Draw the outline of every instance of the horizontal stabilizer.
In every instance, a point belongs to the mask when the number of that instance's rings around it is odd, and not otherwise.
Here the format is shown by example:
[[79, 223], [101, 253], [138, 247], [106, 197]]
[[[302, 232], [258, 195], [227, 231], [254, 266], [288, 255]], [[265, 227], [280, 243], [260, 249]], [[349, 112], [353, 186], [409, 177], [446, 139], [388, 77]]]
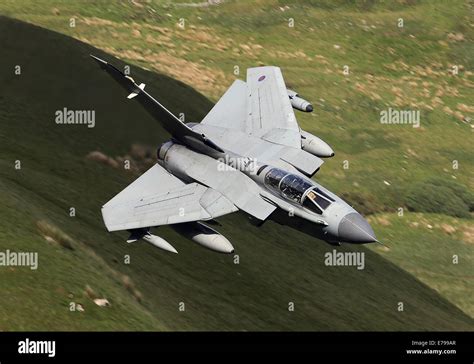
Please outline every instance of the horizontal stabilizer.
[[176, 139], [186, 144], [186, 140], [190, 138], [201, 142], [219, 151], [223, 151], [204, 135], [196, 132], [187, 126], [164, 106], [144, 90], [145, 84], [138, 85], [133, 78], [125, 74], [115, 67], [107, 62], [93, 55], [91, 56], [99, 65], [103, 69], [124, 88], [128, 93], [128, 98], [137, 100], [152, 117], [156, 120]]

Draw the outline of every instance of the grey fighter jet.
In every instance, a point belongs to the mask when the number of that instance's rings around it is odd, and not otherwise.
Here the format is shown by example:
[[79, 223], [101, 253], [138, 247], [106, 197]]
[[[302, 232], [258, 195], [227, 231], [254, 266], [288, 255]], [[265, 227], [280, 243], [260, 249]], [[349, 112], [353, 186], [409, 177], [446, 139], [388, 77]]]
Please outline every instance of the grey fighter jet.
[[334, 151], [323, 140], [299, 128], [293, 108], [307, 113], [313, 110], [312, 105], [296, 93], [286, 88], [280, 68], [267, 66], [248, 69], [246, 82], [237, 79], [200, 123], [183, 123], [164, 106], [147, 92], [143, 83], [137, 84], [133, 79], [102, 59], [92, 56], [102, 68], [116, 80], [128, 93], [128, 98], [137, 101], [171, 134], [171, 138], [157, 149], [157, 163], [102, 207], [102, 215], [108, 231], [128, 230], [131, 234], [127, 241], [134, 242], [141, 239], [162, 249], [176, 253], [175, 248], [165, 240], [151, 233], [152, 228], [168, 225], [182, 235], [212, 250], [223, 253], [231, 253], [235, 250], [228, 240], [203, 222], [215, 223], [215, 218], [238, 211], [243, 211], [254, 225], [259, 226], [269, 219], [311, 235], [332, 244], [377, 242], [374, 232], [366, 220], [347, 203], [312, 179], [323, 163], [322, 157], [333, 157]]

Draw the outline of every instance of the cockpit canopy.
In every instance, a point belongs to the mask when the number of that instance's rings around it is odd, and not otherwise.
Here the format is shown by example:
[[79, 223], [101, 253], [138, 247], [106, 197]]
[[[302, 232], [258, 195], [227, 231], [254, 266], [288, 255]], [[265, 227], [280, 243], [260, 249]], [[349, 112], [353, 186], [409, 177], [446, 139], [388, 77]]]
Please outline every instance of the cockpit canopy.
[[301, 205], [319, 214], [329, 206], [335, 200], [322, 191], [321, 189], [317, 187], [309, 180], [303, 177], [285, 171], [278, 168], [273, 168], [265, 174], [265, 184], [270, 188], [280, 193], [285, 198]]
[[295, 202], [300, 203], [304, 194], [309, 188], [313, 187], [312, 183], [304, 178], [294, 174], [289, 173], [283, 170], [276, 168], [272, 168], [265, 176], [265, 183], [271, 188], [278, 191], [286, 198]]

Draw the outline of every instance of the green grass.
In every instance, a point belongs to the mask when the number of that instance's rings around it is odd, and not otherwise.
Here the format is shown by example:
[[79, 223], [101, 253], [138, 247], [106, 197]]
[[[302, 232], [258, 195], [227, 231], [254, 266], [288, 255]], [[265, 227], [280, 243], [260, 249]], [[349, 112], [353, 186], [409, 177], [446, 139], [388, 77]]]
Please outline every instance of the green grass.
[[[371, 217], [371, 222], [379, 233], [379, 239], [384, 242], [386, 246], [371, 246], [372, 250], [381, 254], [418, 278], [423, 282], [434, 288], [440, 293], [456, 304], [472, 317], [474, 313], [474, 306], [472, 298], [472, 293], [474, 289], [474, 256], [472, 248], [474, 241], [474, 231], [471, 224], [464, 219], [459, 219], [438, 214], [424, 214], [406, 213], [400, 216], [393, 214], [382, 214]], [[466, 241], [467, 235], [471, 237]]]
[[[0, 270], [2, 291], [8, 292], [2, 310], [1, 330], [35, 329], [214, 330], [460, 330], [473, 329], [472, 314], [472, 273], [464, 263], [473, 262], [463, 236], [450, 237], [418, 231], [394, 221], [390, 227], [373, 223], [383, 242], [389, 238], [391, 252], [348, 246], [340, 249], [366, 251], [366, 270], [360, 271], [350, 267], [330, 269], [323, 265], [325, 252], [334, 249], [319, 241], [269, 222], [259, 229], [249, 226], [243, 215], [224, 217], [220, 230], [234, 245], [240, 257], [240, 265], [233, 264], [232, 257], [212, 253], [184, 239], [168, 228], [159, 228], [158, 234], [174, 244], [180, 253], [174, 257], [144, 244], [126, 245], [125, 234], [107, 234], [100, 217], [100, 206], [135, 177], [84, 158], [91, 150], [100, 150], [111, 156], [124, 156], [133, 142], [157, 145], [169, 136], [135, 103], [127, 101], [121, 89], [105, 75], [87, 55], [92, 52], [121, 66], [125, 63], [79, 42], [60, 35], [2, 18], [0, 25], [2, 84], [9, 86], [0, 95], [1, 199], [6, 208], [1, 210], [0, 248], [36, 249], [40, 254], [40, 269], [36, 272]], [[394, 211], [404, 203], [402, 197], [410, 184], [436, 174], [473, 188], [473, 162], [468, 125], [443, 111], [444, 104], [455, 111], [458, 103], [470, 105], [472, 76], [465, 60], [472, 37], [469, 29], [460, 30], [457, 25], [464, 15], [464, 3], [420, 2], [407, 6], [378, 3], [368, 8], [350, 4], [336, 8], [292, 4], [284, 13], [275, 2], [262, 1], [255, 5], [238, 1], [207, 8], [168, 6], [154, 2], [141, 8], [125, 2], [77, 2], [7, 1], [0, 3], [0, 13], [25, 20], [86, 41], [130, 63], [168, 74], [205, 93], [201, 95], [188, 86], [162, 75], [132, 67], [133, 78], [146, 83], [149, 90], [175, 113], [185, 112], [187, 121], [200, 121], [234, 77], [234, 64], [242, 69], [260, 64], [281, 65], [287, 84], [315, 103], [314, 114], [297, 114], [301, 127], [326, 139], [336, 152], [335, 158], [328, 160], [316, 178], [336, 193], [370, 196], [376, 211]], [[443, 88], [443, 105], [432, 110], [422, 107], [422, 128], [379, 124], [379, 111], [393, 105], [397, 96], [392, 87], [401, 88], [401, 108], [412, 103], [430, 104], [437, 90]], [[54, 125], [54, 111], [63, 108], [96, 110], [97, 128]], [[38, 220], [50, 221], [78, 242], [74, 252], [48, 244], [35, 227]], [[97, 308], [83, 293], [87, 284], [112, 302], [111, 308]], [[122, 275], [129, 275], [143, 298], [140, 304], [122, 282]], [[447, 265], [449, 246], [459, 248], [462, 264], [454, 267]], [[68, 302], [79, 299], [86, 309], [85, 313], [68, 312]], [[465, 68], [456, 78], [443, 71], [456, 62]], [[465, 42], [448, 42], [447, 33], [462, 31]], [[427, 66], [441, 73], [423, 76], [418, 68]], [[175, 27], [179, 17], [186, 17], [186, 30]], [[115, 23], [85, 23], [90, 16]], [[260, 44], [263, 48], [248, 51], [240, 45]], [[405, 18], [405, 30], [395, 27], [398, 17]], [[342, 65], [351, 66], [351, 76], [342, 76]], [[77, 28], [67, 26], [71, 15], [77, 17]], [[422, 96], [423, 82], [428, 82], [429, 98]], [[295, 17], [296, 28], [286, 27], [288, 17]], [[131, 254], [132, 264], [123, 265], [123, 254]], [[23, 75], [14, 76], [13, 67], [20, 63]], [[16, 159], [22, 160], [22, 171], [12, 168]], [[460, 170], [451, 170], [452, 159], [459, 160]], [[296, 312], [287, 312], [288, 301], [295, 302]], [[75, 219], [67, 214], [72, 205], [78, 210]], [[186, 312], [178, 312], [178, 302], [186, 302]], [[131, 25], [140, 31], [140, 37], [131, 36]], [[397, 312], [397, 302], [404, 302], [405, 312]], [[343, 160], [350, 160], [350, 170], [342, 169]], [[457, 96], [448, 94], [447, 85], [457, 91]], [[153, 57], [165, 52], [173, 59]], [[146, 41], [147, 34], [162, 43]], [[165, 35], [149, 25], [165, 28]], [[472, 227], [471, 218], [459, 222]], [[293, 55], [300, 50], [310, 58]]]

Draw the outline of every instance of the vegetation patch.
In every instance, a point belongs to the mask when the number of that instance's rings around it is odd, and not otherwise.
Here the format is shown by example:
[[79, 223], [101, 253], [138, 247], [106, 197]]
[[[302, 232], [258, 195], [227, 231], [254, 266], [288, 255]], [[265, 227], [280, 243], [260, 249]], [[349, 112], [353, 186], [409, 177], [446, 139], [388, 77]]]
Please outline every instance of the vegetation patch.
[[45, 239], [49, 242], [55, 243], [57, 245], [70, 250], [75, 250], [74, 246], [75, 244], [74, 240], [60, 229], [54, 225], [44, 220], [37, 221], [37, 227], [39, 231]]
[[443, 213], [450, 216], [467, 218], [471, 217], [470, 213], [474, 208], [474, 194], [463, 185], [447, 178], [430, 178], [415, 184], [409, 189], [405, 198], [405, 203], [410, 211], [421, 212]]

